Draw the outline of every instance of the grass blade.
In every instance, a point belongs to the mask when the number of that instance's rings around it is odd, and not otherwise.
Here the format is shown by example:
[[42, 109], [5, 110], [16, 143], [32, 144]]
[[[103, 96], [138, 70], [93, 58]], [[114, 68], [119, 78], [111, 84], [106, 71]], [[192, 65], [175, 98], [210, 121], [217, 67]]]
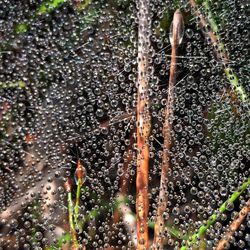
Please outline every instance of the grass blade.
[[[201, 226], [198, 230], [198, 232], [192, 235], [190, 241], [187, 241], [186, 245], [181, 247], [181, 250], [187, 250], [189, 246], [191, 246], [195, 244], [199, 241], [200, 237], [205, 234], [207, 229], [217, 221], [219, 217], [218, 211], [211, 215], [206, 224]], [[235, 202], [238, 198], [250, 185], [250, 178], [240, 186], [240, 188], [233, 193], [219, 208], [219, 213], [224, 213], [227, 209], [227, 205]]]

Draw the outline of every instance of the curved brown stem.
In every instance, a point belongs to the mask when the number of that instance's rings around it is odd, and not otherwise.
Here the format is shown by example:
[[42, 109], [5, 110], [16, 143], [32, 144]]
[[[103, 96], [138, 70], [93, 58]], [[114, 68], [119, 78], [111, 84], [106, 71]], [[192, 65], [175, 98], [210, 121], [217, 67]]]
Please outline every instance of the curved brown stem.
[[170, 163], [169, 156], [169, 152], [171, 145], [171, 135], [172, 125], [171, 120], [174, 110], [174, 86], [176, 82], [176, 66], [177, 46], [181, 43], [183, 27], [183, 18], [181, 12], [178, 10], [176, 10], [171, 27], [172, 27], [171, 35], [170, 39], [172, 47], [171, 57], [170, 74], [169, 78], [168, 99], [167, 104], [165, 110], [165, 120], [163, 130], [164, 143], [163, 150], [164, 151], [163, 156], [161, 168], [161, 175], [159, 197], [156, 221], [154, 231], [154, 242], [153, 249], [163, 249], [164, 242], [165, 219], [164, 221], [163, 215], [166, 210], [167, 206], [167, 184], [168, 172]]
[[239, 227], [242, 223], [246, 217], [247, 215], [250, 211], [250, 199], [249, 199], [246, 204], [241, 210], [239, 213], [238, 217], [233, 221], [229, 227], [228, 231], [226, 233], [219, 242], [217, 246], [216, 250], [224, 250], [225, 248], [229, 243], [230, 239], [238, 229]]

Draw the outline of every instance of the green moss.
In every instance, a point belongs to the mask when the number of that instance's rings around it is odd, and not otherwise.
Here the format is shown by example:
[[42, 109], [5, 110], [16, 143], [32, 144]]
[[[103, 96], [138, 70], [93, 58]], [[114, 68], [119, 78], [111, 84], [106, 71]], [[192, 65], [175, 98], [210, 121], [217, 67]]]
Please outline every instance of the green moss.
[[90, 4], [92, 3], [92, 0], [85, 0], [84, 2], [79, 5], [78, 10], [80, 11], [86, 9], [89, 5]]
[[[42, 15], [48, 13], [57, 8], [60, 7], [61, 4], [67, 1], [68, 0], [54, 0], [52, 1], [48, 0], [46, 1], [45, 1], [39, 6], [37, 11], [36, 12], [37, 15]], [[29, 29], [29, 24], [25, 22], [22, 22], [16, 26], [14, 30], [16, 34], [21, 34], [26, 33]], [[91, 0], [87, 0], [85, 4], [86, 5], [88, 5], [90, 1]], [[31, 20], [35, 17], [31, 18]]]
[[17, 34], [21, 34], [27, 32], [29, 28], [29, 25], [26, 23], [22, 23], [18, 24], [15, 28], [15, 31]]
[[40, 15], [48, 13], [57, 8], [60, 7], [61, 4], [67, 1], [68, 0], [55, 0], [51, 1], [44, 1], [40, 6], [38, 9], [37, 14]]
[[71, 241], [71, 237], [69, 233], [67, 233], [58, 238], [57, 243], [55, 245], [51, 246], [48, 248], [46, 249], [49, 250], [55, 250], [62, 249], [62, 247], [65, 243], [69, 243]]
[[4, 83], [0, 82], [0, 89], [7, 89], [20, 88], [22, 89], [26, 87], [26, 84], [22, 81], [18, 81], [16, 82], [10, 82]]

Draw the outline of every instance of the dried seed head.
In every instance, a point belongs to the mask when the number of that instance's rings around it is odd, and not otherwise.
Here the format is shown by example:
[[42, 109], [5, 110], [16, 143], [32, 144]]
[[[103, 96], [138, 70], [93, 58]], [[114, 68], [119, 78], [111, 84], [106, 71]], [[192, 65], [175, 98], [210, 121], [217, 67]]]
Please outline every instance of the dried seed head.
[[174, 14], [173, 20], [170, 27], [169, 39], [170, 39], [171, 46], [179, 46], [181, 43], [183, 38], [184, 32], [184, 22], [182, 14], [180, 10], [178, 9], [177, 9]]
[[78, 184], [79, 180], [81, 185], [86, 181], [86, 170], [81, 163], [80, 160], [79, 161], [78, 159], [77, 166], [74, 176], [76, 184]]

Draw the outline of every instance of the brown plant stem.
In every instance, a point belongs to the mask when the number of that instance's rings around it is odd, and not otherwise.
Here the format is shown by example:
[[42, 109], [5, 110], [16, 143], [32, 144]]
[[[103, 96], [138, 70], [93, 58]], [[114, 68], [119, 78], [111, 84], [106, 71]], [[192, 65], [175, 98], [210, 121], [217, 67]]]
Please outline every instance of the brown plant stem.
[[[41, 181], [37, 181], [34, 187], [30, 188], [24, 192], [19, 197], [15, 197], [15, 199], [9, 204], [5, 210], [1, 211], [0, 216], [1, 220], [9, 220], [15, 216], [21, 216], [17, 214], [19, 214], [21, 210], [25, 208], [27, 204], [31, 203], [32, 201], [41, 196], [42, 196], [43, 192], [45, 192], [47, 186], [52, 184], [55, 182], [50, 183], [49, 184], [48, 179], [53, 179], [55, 175], [55, 170], [50, 173], [45, 174]], [[32, 195], [32, 194], [36, 194], [37, 195]]]
[[156, 221], [154, 231], [154, 238], [153, 249], [163, 249], [164, 242], [164, 238], [165, 222], [163, 215], [166, 211], [167, 205], [167, 194], [168, 172], [170, 164], [170, 159], [169, 152], [171, 145], [171, 136], [172, 124], [171, 119], [173, 115], [174, 109], [174, 86], [176, 82], [176, 66], [177, 46], [181, 43], [183, 26], [183, 18], [181, 13], [178, 9], [174, 14], [172, 25], [171, 35], [170, 39], [172, 48], [171, 57], [170, 71], [168, 93], [168, 99], [167, 104], [165, 110], [165, 120], [163, 128], [164, 145], [163, 146], [163, 157], [161, 167], [161, 176], [160, 185], [158, 206], [157, 210]]
[[249, 199], [246, 204], [241, 210], [239, 213], [238, 217], [231, 223], [228, 230], [219, 242], [216, 248], [216, 250], [224, 250], [227, 245], [228, 244], [229, 244], [230, 239], [238, 229], [239, 227], [243, 222], [247, 215], [250, 211], [250, 199]]
[[138, 16], [138, 85], [137, 108], [137, 148], [138, 146], [137, 160], [136, 192], [136, 211], [137, 233], [137, 250], [148, 249], [148, 224], [147, 226], [149, 204], [148, 195], [148, 179], [149, 157], [149, 150], [148, 139], [151, 127], [149, 111], [148, 74], [148, 54], [150, 46], [149, 27], [150, 27], [149, 10], [149, 0], [138, 0], [138, 7], [139, 11]]

